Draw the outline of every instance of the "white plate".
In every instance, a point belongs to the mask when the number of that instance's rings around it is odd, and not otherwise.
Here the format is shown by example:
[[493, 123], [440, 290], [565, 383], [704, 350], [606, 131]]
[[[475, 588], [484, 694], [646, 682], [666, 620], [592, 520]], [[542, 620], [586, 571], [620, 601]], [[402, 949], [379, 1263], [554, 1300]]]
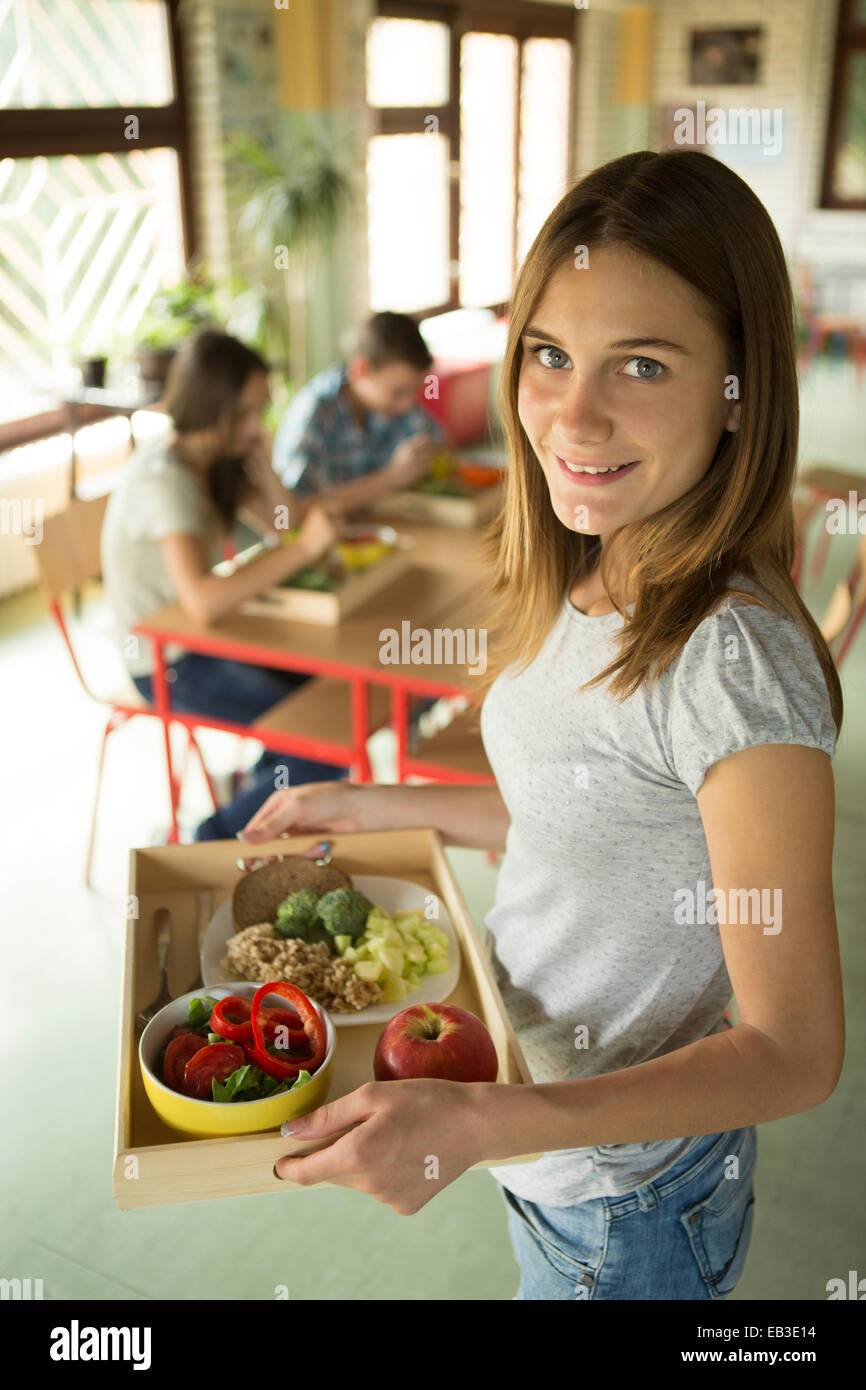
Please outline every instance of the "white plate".
[[[438, 915], [430, 918], [431, 925], [441, 928], [447, 934], [450, 965], [449, 971], [436, 975], [423, 975], [417, 989], [400, 1001], [376, 1004], [351, 1014], [330, 1011], [329, 1015], [336, 1026], [385, 1023], [405, 1008], [415, 1004], [443, 1002], [454, 989], [459, 979], [461, 961], [459, 941], [444, 905], [437, 895], [433, 895]], [[418, 911], [424, 916], [428, 893], [420, 884], [383, 876], [352, 875], [352, 885], [372, 902], [392, 915], [399, 911]], [[201, 947], [201, 973], [205, 988], [233, 982], [220, 968], [220, 961], [234, 932], [229, 898], [215, 913], [206, 931]]]

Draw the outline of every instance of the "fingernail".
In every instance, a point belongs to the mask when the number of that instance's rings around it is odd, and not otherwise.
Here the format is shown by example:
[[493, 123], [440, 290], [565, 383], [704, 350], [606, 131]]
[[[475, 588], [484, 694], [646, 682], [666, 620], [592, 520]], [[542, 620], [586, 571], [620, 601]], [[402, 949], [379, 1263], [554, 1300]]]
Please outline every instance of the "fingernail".
[[303, 1130], [307, 1124], [306, 1117], [303, 1117], [284, 1122], [281, 1128], [281, 1137], [289, 1137]]

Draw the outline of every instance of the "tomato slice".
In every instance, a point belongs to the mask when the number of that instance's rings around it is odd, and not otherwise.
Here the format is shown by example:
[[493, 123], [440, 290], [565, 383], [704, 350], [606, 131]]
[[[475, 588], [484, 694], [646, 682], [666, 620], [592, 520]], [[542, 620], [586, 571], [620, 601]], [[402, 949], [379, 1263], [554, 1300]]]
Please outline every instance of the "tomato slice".
[[208, 1099], [212, 1097], [211, 1081], [215, 1078], [223, 1083], [233, 1072], [243, 1065], [246, 1059], [243, 1047], [232, 1043], [207, 1044], [201, 1049], [196, 1051], [188, 1060], [183, 1074], [183, 1092], [189, 1096], [198, 1099]]
[[166, 1085], [183, 1094], [183, 1078], [186, 1065], [192, 1056], [207, 1046], [207, 1040], [196, 1033], [188, 1030], [180, 1032], [172, 1038], [167, 1047], [163, 1064], [163, 1080]]

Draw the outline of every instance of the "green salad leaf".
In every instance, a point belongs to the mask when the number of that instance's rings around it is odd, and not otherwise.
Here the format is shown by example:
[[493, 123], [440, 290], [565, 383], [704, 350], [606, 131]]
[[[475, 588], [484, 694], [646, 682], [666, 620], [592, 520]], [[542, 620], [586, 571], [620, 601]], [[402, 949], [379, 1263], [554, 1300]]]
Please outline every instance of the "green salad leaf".
[[251, 1101], [264, 1099], [293, 1090], [298, 1089], [312, 1080], [311, 1073], [302, 1069], [296, 1078], [290, 1078], [284, 1081], [267, 1075], [258, 1067], [250, 1063], [245, 1063], [229, 1076], [224, 1083], [220, 1083], [215, 1077], [212, 1081], [213, 1100], [222, 1103], [236, 1101]]

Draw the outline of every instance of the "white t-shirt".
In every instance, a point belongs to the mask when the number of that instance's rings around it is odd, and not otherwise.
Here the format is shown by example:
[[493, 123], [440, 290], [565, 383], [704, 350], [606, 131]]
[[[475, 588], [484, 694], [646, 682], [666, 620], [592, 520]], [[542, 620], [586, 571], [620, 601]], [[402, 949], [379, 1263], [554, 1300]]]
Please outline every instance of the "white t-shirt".
[[[202, 536], [210, 567], [223, 558], [219, 516], [213, 503], [204, 495], [192, 473], [172, 454], [169, 435], [140, 444], [131, 455], [108, 502], [101, 538], [102, 575], [106, 593], [113, 612], [115, 638], [130, 676], [151, 675], [154, 666], [150, 641], [132, 633], [132, 625], [150, 615], [163, 605], [178, 599], [165, 568], [159, 541], [170, 533], [185, 532]], [[184, 656], [184, 649], [175, 643], [163, 647], [167, 663]]]
[[[836, 733], [821, 667], [806, 634], [790, 619], [730, 596], [701, 622], [657, 684], [642, 687], [621, 705], [607, 693], [607, 684], [579, 691], [617, 655], [623, 619], [619, 613], [590, 617], [566, 600], [539, 654], [522, 673], [501, 673], [482, 704], [481, 727], [485, 750], [511, 818], [486, 940], [491, 965], [534, 1082], [559, 1082], [629, 1068], [720, 1031], [732, 991], [714, 913], [705, 909], [713, 886], [707, 845], [696, 797], [709, 767], [735, 751], [762, 744], [801, 744], [834, 755]], [[526, 1200], [559, 1208], [597, 1197], [624, 1195], [673, 1166], [696, 1141], [697, 1135], [674, 1139], [551, 1151], [535, 1162], [491, 1168], [497, 1181]], [[737, 586], [755, 592], [743, 577]]]

